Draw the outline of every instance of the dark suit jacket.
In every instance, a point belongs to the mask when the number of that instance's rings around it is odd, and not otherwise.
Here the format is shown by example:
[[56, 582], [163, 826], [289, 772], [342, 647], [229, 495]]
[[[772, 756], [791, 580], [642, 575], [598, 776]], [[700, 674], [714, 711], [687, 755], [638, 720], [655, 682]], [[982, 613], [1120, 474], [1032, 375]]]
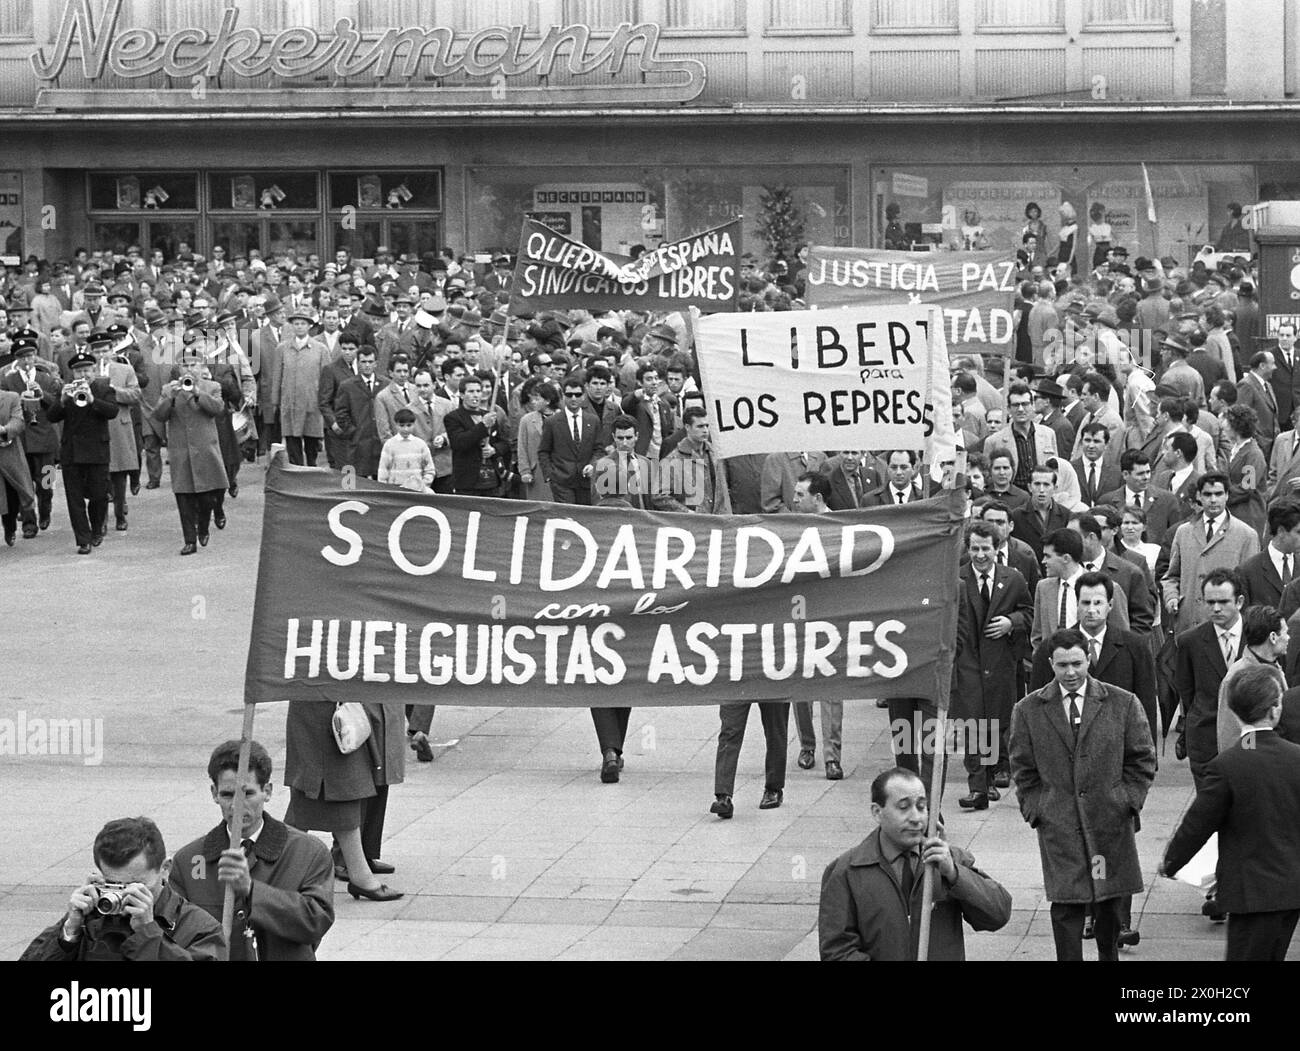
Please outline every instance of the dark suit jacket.
[[[1108, 624], [1099, 655], [1098, 662], [1091, 674], [1097, 679], [1130, 692], [1137, 696], [1148, 721], [1153, 739], [1157, 727], [1156, 710], [1157, 695], [1154, 657], [1148, 642], [1131, 631], [1115, 628]], [[1029, 687], [1031, 692], [1040, 689], [1052, 681], [1051, 655], [1045, 641], [1034, 650]]]
[[[1150, 543], [1163, 545], [1186, 515], [1177, 498], [1168, 491], [1149, 485], [1143, 497], [1143, 507], [1147, 518], [1146, 537]], [[1103, 494], [1097, 503], [1110, 505], [1122, 512], [1128, 501], [1126, 489], [1122, 485]]]
[[63, 423], [59, 457], [62, 463], [107, 464], [111, 463], [108, 421], [117, 416], [119, 408], [113, 387], [106, 378], [96, 376], [89, 381], [93, 401], [85, 407], [79, 407], [61, 397], [46, 413], [51, 421]]
[[1061, 505], [1053, 501], [1045, 524], [1031, 505], [1027, 504], [1011, 511], [1012, 535], [1027, 544], [1034, 552], [1036, 559], [1041, 560], [1043, 553], [1043, 539], [1048, 533], [1067, 527], [1070, 515]]
[[1170, 842], [1164, 857], [1165, 871], [1172, 875], [1183, 867], [1215, 831], [1219, 832], [1216, 899], [1224, 910], [1234, 915], [1300, 909], [1300, 882], [1294, 876], [1300, 869], [1300, 824], [1294, 816], [1300, 812], [1300, 747], [1281, 738], [1275, 731], [1258, 731], [1209, 761], [1201, 788]]
[[[1026, 581], [1031, 600], [1042, 574], [1042, 569], [1032, 550], [1027, 544], [1013, 536], [1008, 538], [1007, 547], [1007, 567], [1016, 569]], [[964, 568], [969, 562], [969, 556], [964, 550], [960, 557], [960, 565]]]
[[[1019, 663], [1026, 652], [1033, 605], [1027, 585], [1018, 571], [998, 565], [994, 567], [990, 599], [987, 605], [981, 596], [974, 567], [968, 563], [960, 571], [957, 643], [951, 690], [951, 710], [953, 717], [998, 719], [1009, 725], [1011, 712], [1018, 698]], [[985, 637], [984, 630], [990, 620], [1005, 615], [1012, 624], [1012, 632], [999, 638]]]
[[652, 412], [658, 412], [660, 420], [661, 445], [674, 430], [674, 418], [672, 404], [661, 396], [653, 400], [641, 397], [634, 392], [622, 398], [621, 408], [625, 414], [633, 418], [637, 424], [637, 435], [635, 451], [638, 455], [647, 455], [653, 435], [653, 421]]
[[361, 376], [354, 377], [340, 385], [334, 400], [334, 412], [345, 442], [344, 462], [352, 465], [360, 476], [372, 478], [377, 475], [382, 443], [379, 437], [374, 412], [374, 401], [380, 391], [389, 385], [388, 378], [375, 374], [372, 390]]
[[[836, 511], [854, 509], [865, 504], [859, 504], [854, 500], [852, 486], [841, 463], [831, 468], [828, 461], [831, 494], [828, 504], [831, 510]], [[859, 490], [864, 501], [869, 492], [875, 488], [865, 470], [860, 469], [858, 476]]]
[[1273, 394], [1271, 383], [1262, 381], [1251, 371], [1237, 383], [1238, 404], [1249, 406], [1257, 413], [1258, 425], [1255, 438], [1266, 461], [1269, 456], [1272, 445], [1278, 434], [1278, 406]]
[[1226, 371], [1222, 363], [1202, 347], [1193, 352], [1187, 359], [1188, 364], [1201, 375], [1207, 396], [1217, 382], [1227, 378]]
[[581, 417], [581, 440], [575, 443], [571, 429], [571, 415], [562, 408], [554, 413], [544, 421], [538, 451], [538, 456], [544, 478], [548, 484], [585, 492], [590, 490], [590, 479], [582, 477], [583, 468], [593, 464], [604, 452], [596, 443], [602, 426], [594, 414], [584, 407]]
[[1295, 405], [1300, 397], [1300, 368], [1293, 367], [1299, 364], [1296, 359], [1297, 348], [1292, 349], [1292, 366], [1288, 366], [1284, 361], [1279, 348], [1271, 347], [1276, 365], [1275, 371], [1270, 379], [1277, 407], [1277, 418], [1279, 425], [1288, 425]]
[[[266, 815], [254, 847], [249, 871], [253, 881], [251, 923], [256, 934], [260, 961], [315, 960], [314, 951], [334, 922], [333, 893], [333, 865], [328, 848], [314, 838]], [[230, 846], [228, 829], [223, 823], [176, 852], [168, 881], [173, 890], [220, 921], [226, 886], [216, 878], [221, 853]], [[234, 940], [242, 939], [237, 925]]]
[[999, 502], [1007, 506], [1010, 512], [1029, 504], [1029, 498], [1028, 493], [1013, 484], [1006, 492], [994, 492], [987, 485], [980, 503]]
[[1087, 463], [1080, 457], [1073, 459], [1070, 464], [1075, 471], [1079, 482], [1082, 501], [1090, 507], [1096, 506], [1105, 502], [1101, 496], [1122, 485], [1122, 476], [1117, 466], [1109, 462], [1104, 453], [1098, 471], [1098, 483], [1095, 490], [1090, 487], [1087, 472]]
[[1140, 636], [1146, 637], [1154, 627], [1156, 598], [1153, 580], [1143, 559], [1140, 564], [1136, 560], [1142, 556], [1127, 557], [1112, 550], [1105, 550], [1101, 568], [1112, 580], [1122, 588], [1126, 597], [1130, 631]]
[[[1248, 559], [1238, 569], [1245, 586], [1245, 596], [1244, 607], [1255, 605], [1269, 605], [1279, 609], [1284, 618], [1294, 611], [1295, 606], [1284, 612], [1282, 608], [1283, 585], [1266, 546], [1264, 550]], [[1293, 555], [1292, 560], [1294, 565], [1298, 556]]]
[[[890, 486], [887, 484], [864, 494], [862, 506], [867, 507], [894, 506], [896, 502], [894, 494]], [[908, 503], [923, 500], [925, 496], [922, 489], [914, 482], [911, 488], [911, 494], [908, 499]]]
[[493, 426], [491, 432], [466, 409], [462, 407], [447, 413], [444, 420], [448, 443], [451, 448], [453, 468], [452, 472], [453, 486], [457, 493], [471, 493], [477, 490], [480, 467], [483, 459], [481, 452], [483, 439], [489, 438], [500, 456], [509, 456], [509, 444], [500, 431], [499, 422]]
[[321, 372], [318, 390], [318, 405], [323, 421], [323, 425], [326, 432], [330, 431], [336, 419], [335, 399], [342, 384], [357, 377], [350, 367], [343, 359], [339, 358], [332, 361]]
[[[1175, 677], [1175, 687], [1184, 710], [1187, 754], [1194, 773], [1199, 775], [1217, 752], [1217, 721], [1219, 688], [1227, 671], [1216, 628], [1210, 621], [1177, 635], [1177, 659]], [[1234, 660], [1240, 656], [1244, 646], [1243, 641], [1234, 655]], [[1244, 640], [1243, 631], [1238, 637]]]

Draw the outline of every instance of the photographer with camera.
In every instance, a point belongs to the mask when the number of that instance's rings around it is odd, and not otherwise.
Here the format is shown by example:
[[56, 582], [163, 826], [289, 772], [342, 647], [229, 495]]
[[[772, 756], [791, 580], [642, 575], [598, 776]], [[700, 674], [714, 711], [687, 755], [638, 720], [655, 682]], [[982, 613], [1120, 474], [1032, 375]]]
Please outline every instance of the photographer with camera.
[[119, 960], [148, 961], [224, 961], [228, 957], [226, 941], [219, 922], [166, 885], [171, 866], [159, 828], [149, 818], [141, 817], [113, 819], [100, 830], [93, 844], [93, 858], [98, 871], [72, 892], [67, 913], [38, 936], [21, 955], [20, 961]]
[[153, 417], [166, 426], [170, 479], [180, 518], [184, 544], [180, 552], [182, 556], [196, 554], [197, 545], [207, 546], [209, 538], [209, 524], [215, 516], [218, 528], [223, 527], [225, 520], [221, 505], [228, 478], [221, 451], [217, 420], [226, 412], [220, 383], [203, 378], [204, 356], [198, 344], [190, 344], [181, 353], [181, 377], [164, 385]]
[[59, 456], [70, 520], [79, 554], [89, 554], [92, 546], [98, 546], [104, 538], [109, 494], [109, 471], [111, 459], [109, 421], [117, 417], [119, 409], [116, 393], [109, 379], [96, 376], [97, 360], [93, 354], [82, 348], [68, 362], [73, 381], [63, 387], [58, 401], [46, 411], [49, 421], [63, 424]]

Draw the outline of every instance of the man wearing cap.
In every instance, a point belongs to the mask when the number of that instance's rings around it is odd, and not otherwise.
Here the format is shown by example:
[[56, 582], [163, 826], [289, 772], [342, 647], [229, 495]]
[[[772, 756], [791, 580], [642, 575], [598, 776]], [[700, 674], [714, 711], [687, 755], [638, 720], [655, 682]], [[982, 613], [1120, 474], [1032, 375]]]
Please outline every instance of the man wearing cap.
[[225, 412], [221, 383], [203, 378], [204, 354], [195, 342], [182, 351], [182, 379], [170, 381], [163, 386], [153, 417], [166, 427], [170, 479], [180, 518], [184, 544], [180, 555], [194, 555], [198, 545], [207, 546], [210, 520], [221, 513], [221, 499], [228, 482], [217, 430], [217, 421]]
[[79, 295], [74, 294], [73, 301], [73, 310], [79, 310], [82, 315], [90, 321], [92, 329], [98, 326], [104, 310], [104, 303], [105, 287], [97, 280], [91, 280], [86, 283]]
[[[62, 424], [59, 458], [72, 529], [79, 554], [89, 554], [92, 546], [98, 546], [103, 539], [107, 514], [111, 452], [109, 429], [111, 421], [119, 415], [118, 395], [109, 379], [98, 375], [99, 363], [89, 351], [81, 350], [68, 362], [74, 383], [63, 389], [60, 398], [48, 411], [49, 420]], [[89, 399], [85, 405], [78, 405], [73, 385], [80, 385], [88, 390]]]
[[402, 335], [414, 327], [413, 313], [414, 301], [409, 292], [401, 291], [394, 296], [393, 303], [397, 318], [380, 327], [375, 334], [375, 344], [379, 359], [387, 364], [398, 350]]
[[279, 406], [281, 429], [291, 463], [303, 466], [314, 466], [325, 431], [320, 402], [322, 376], [330, 364], [330, 355], [324, 344], [309, 334], [315, 316], [305, 307], [294, 307], [287, 311], [291, 331], [279, 346], [279, 367], [273, 374], [271, 401]]
[[[128, 474], [139, 469], [139, 457], [130, 410], [126, 409], [118, 413], [107, 426], [110, 439], [109, 483], [115, 512], [115, 523], [117, 531], [127, 531], [127, 507], [126, 498]], [[89, 347], [96, 356], [96, 372], [99, 377], [107, 380], [112, 387], [119, 407], [140, 404], [141, 392], [139, 381], [133, 368], [119, 360], [117, 354], [120, 338], [108, 332], [91, 335]]]
[[[15, 360], [12, 370], [6, 372], [0, 382], [0, 389], [18, 394], [21, 404], [23, 427], [21, 443], [25, 456], [29, 479], [34, 491], [39, 530], [47, 529], [50, 523], [55, 466], [59, 444], [58, 431], [49, 420], [48, 411], [59, 399], [61, 384], [55, 376], [37, 367], [37, 345], [29, 336], [15, 338], [13, 350]], [[14, 528], [12, 517], [19, 509], [18, 491], [6, 480], [5, 487], [9, 503], [5, 525], [5, 534], [7, 540]], [[38, 529], [24, 518], [24, 538], [34, 537]], [[35, 393], [36, 397], [29, 396], [28, 391]]]
[[1204, 404], [1205, 389], [1201, 374], [1187, 362], [1191, 352], [1191, 346], [1183, 336], [1174, 334], [1164, 338], [1159, 345], [1163, 357], [1167, 364], [1160, 378], [1160, 383], [1171, 388], [1182, 398], [1191, 398], [1199, 404]]

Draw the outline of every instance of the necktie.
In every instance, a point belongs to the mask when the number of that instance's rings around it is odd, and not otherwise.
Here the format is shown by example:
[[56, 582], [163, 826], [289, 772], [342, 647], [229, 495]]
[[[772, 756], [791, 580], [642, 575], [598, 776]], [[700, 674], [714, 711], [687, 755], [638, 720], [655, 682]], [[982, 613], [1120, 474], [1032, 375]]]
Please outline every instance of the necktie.
[[915, 871], [913, 866], [911, 853], [903, 854], [903, 868], [901, 882], [902, 889], [905, 900], [910, 901], [915, 881]]
[[1226, 665], [1232, 664], [1234, 659], [1233, 649], [1231, 637], [1227, 631], [1221, 633], [1221, 646], [1223, 653], [1224, 660]]
[[1095, 668], [1098, 661], [1098, 643], [1096, 638], [1092, 636], [1087, 636], [1090, 666]]
[[902, 505], [905, 501], [905, 494], [901, 491], [895, 491], [896, 501], [897, 504]]
[[410, 401], [409, 393], [405, 387], [401, 387], [404, 403], [409, 405]]
[[1097, 469], [1095, 461], [1089, 465], [1089, 489], [1094, 498], [1098, 495], [1097, 490], [1098, 479], [1097, 478]]
[[1081, 712], [1078, 700], [1079, 694], [1072, 692], [1067, 695], [1067, 700], [1069, 705], [1070, 715], [1069, 719], [1073, 738], [1077, 741], [1078, 734], [1081, 720]]
[[1063, 580], [1058, 585], [1059, 592], [1058, 613], [1058, 628], [1066, 628], [1070, 626], [1066, 620], [1068, 587]]
[[998, 563], [1004, 566], [1008, 565], [1006, 550], [1002, 549], [997, 552], [997, 559]]
[[981, 575], [980, 580], [980, 592], [983, 600], [986, 606], [989, 604], [991, 595], [988, 575]]
[[1140, 509], [1143, 505], [1141, 493], [1135, 493], [1133, 500], [1133, 506]]
[[578, 444], [581, 442], [580, 421], [580, 414], [574, 413], [571, 418], [574, 444]]
[[253, 858], [254, 848], [255, 845], [253, 839], [246, 838], [241, 841], [241, 846], [244, 854], [251, 864]]
[[1206, 519], [1206, 544], [1210, 543], [1212, 539], [1214, 531], [1214, 519]]
[[859, 481], [857, 475], [853, 475], [849, 477], [849, 483], [854, 506], [860, 508], [862, 495]]
[[1285, 584], [1290, 582], [1291, 578], [1291, 558], [1290, 554], [1284, 554], [1282, 560], [1282, 582]]

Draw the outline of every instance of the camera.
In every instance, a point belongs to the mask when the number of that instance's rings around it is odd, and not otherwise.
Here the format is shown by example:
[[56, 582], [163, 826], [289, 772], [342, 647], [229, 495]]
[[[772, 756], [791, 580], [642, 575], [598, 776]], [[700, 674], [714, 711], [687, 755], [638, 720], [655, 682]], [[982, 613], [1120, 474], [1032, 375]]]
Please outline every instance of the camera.
[[107, 882], [93, 886], [95, 894], [94, 903], [95, 911], [102, 916], [120, 915], [124, 913], [124, 907], [125, 897], [129, 884]]
[[187, 375], [180, 380], [180, 389], [185, 392], [192, 392], [194, 388], [194, 381], [192, 377]]

